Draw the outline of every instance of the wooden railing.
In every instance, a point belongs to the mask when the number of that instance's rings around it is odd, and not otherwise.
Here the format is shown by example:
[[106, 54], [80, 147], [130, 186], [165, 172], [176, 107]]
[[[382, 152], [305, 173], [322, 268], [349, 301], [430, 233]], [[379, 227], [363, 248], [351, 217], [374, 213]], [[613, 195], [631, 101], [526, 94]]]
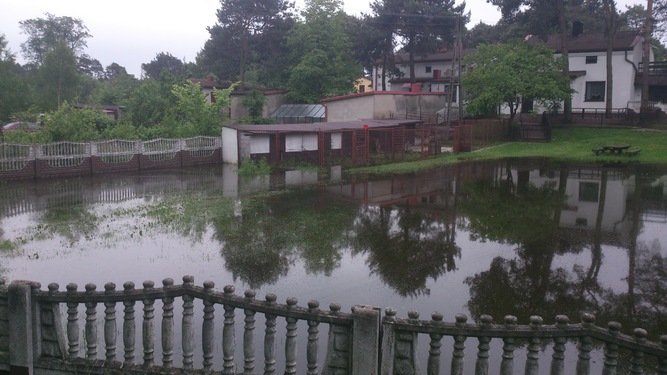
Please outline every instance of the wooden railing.
[[[469, 323], [465, 315], [456, 315], [454, 323], [445, 322], [441, 313], [433, 313], [430, 320], [420, 320], [417, 312], [409, 312], [406, 319], [399, 318], [393, 309], [387, 308], [381, 320], [379, 309], [367, 306], [354, 306], [351, 313], [344, 313], [338, 304], [331, 304], [328, 311], [320, 310], [318, 301], [310, 301], [306, 307], [299, 307], [295, 298], [288, 298], [285, 304], [279, 304], [275, 295], [269, 294], [261, 301], [253, 291], [246, 291], [243, 296], [236, 295], [233, 286], [226, 286], [220, 293], [210, 280], [197, 287], [192, 276], [184, 276], [182, 285], [174, 285], [173, 279], [165, 279], [161, 287], [156, 287], [152, 281], [143, 282], [143, 289], [136, 289], [134, 283], [127, 281], [119, 291], [113, 283], [106, 283], [103, 291], [98, 291], [95, 284], [87, 284], [81, 292], [75, 284], [69, 284], [63, 292], [57, 284], [49, 284], [48, 290], [41, 290], [39, 283], [22, 281], [0, 286], [0, 371], [23, 373], [58, 371], [103, 373], [108, 370], [119, 370], [125, 373], [163, 373], [171, 368], [194, 374], [220, 371], [224, 374], [277, 374], [416, 374], [425, 368], [427, 374], [439, 374], [442, 367], [450, 367], [449, 373], [485, 375], [491, 372], [509, 375], [522, 365], [526, 375], [535, 375], [548, 372], [539, 365], [546, 362], [547, 348], [551, 348], [549, 371], [551, 375], [600, 373], [615, 374], [626, 368], [633, 374], [654, 373], [667, 375], [667, 336], [660, 336], [660, 343], [648, 341], [646, 330], [635, 328], [631, 335], [623, 334], [619, 323], [611, 322], [604, 328], [596, 326], [593, 314], [583, 314], [581, 323], [571, 323], [567, 316], [556, 316], [553, 324], [544, 324], [542, 317], [532, 316], [528, 325], [520, 325], [515, 316], [507, 316], [497, 323], [488, 315], [479, 316], [479, 323]], [[445, 366], [440, 362], [444, 337], [452, 337], [451, 362]], [[319, 358], [320, 324], [329, 325], [325, 359]], [[466, 341], [476, 339], [476, 357], [465, 360]], [[428, 351], [426, 356], [417, 353], [419, 336], [428, 336]], [[592, 352], [603, 349], [604, 363], [592, 366]], [[263, 356], [256, 358], [258, 331], [263, 331]], [[216, 327], [215, 310], [221, 306], [223, 311], [222, 329]], [[305, 351], [305, 364], [298, 365], [299, 347]], [[284, 342], [284, 356], [277, 355], [277, 342]], [[299, 340], [299, 323], [307, 328], [307, 334]], [[237, 311], [242, 311], [242, 326], [237, 326]], [[515, 355], [524, 346], [525, 358]], [[98, 318], [98, 306], [103, 307], [103, 318]], [[257, 321], [264, 321], [264, 330], [256, 326]], [[577, 344], [576, 354], [567, 348]], [[491, 358], [491, 353], [501, 353], [500, 358]], [[216, 353], [217, 342], [223, 345]], [[237, 332], [243, 339], [236, 341]]]
[[[648, 69], [649, 75], [667, 75], [667, 62], [663, 61], [659, 62], [650, 62], [648, 65]], [[644, 64], [645, 63], [641, 62], [638, 65], [638, 71], [639, 73], [643, 73], [644, 69]]]

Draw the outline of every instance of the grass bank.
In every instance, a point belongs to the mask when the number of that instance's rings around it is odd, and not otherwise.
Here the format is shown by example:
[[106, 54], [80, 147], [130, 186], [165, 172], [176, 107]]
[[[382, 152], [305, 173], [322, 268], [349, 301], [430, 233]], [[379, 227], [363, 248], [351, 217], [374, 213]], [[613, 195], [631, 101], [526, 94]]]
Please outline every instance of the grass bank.
[[[543, 157], [566, 161], [593, 162], [638, 162], [650, 164], [667, 164], [667, 131], [650, 129], [566, 128], [568, 129], [554, 129], [552, 142], [544, 143], [510, 142], [468, 153], [452, 154], [444, 154], [426, 159], [410, 162], [405, 162], [349, 169], [348, 173], [375, 174], [395, 174], [415, 172], [461, 161], [482, 160], [521, 157]], [[594, 155], [591, 149], [608, 144], [628, 144], [641, 150], [637, 156], [618, 155]]]

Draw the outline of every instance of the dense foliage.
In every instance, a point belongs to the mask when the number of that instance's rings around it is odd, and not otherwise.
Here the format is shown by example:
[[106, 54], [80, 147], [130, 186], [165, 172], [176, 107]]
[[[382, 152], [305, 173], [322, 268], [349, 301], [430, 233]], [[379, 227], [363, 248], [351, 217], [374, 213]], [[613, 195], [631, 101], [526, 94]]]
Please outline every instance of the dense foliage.
[[475, 52], [466, 58], [466, 65], [470, 68], [463, 78], [463, 82], [469, 99], [467, 110], [472, 114], [483, 115], [504, 104], [510, 111], [510, 124], [522, 100], [526, 98], [534, 99], [543, 105], [549, 107], [561, 101], [570, 94], [569, 82], [562, 76], [561, 71], [562, 60], [553, 58], [553, 53], [545, 47], [524, 42], [503, 44], [480, 45]]
[[[465, 3], [429, 0], [375, 0], [371, 2], [371, 13], [355, 17], [344, 13], [341, 0], [307, 0], [299, 11], [288, 0], [220, 0], [216, 24], [209, 29], [210, 36], [203, 46], [195, 62], [185, 62], [164, 50], [142, 65], [142, 78], [128, 74], [124, 67], [114, 62], [105, 67], [95, 58], [86, 54], [87, 41], [92, 37], [83, 21], [72, 17], [46, 14], [42, 17], [20, 21], [20, 26], [27, 37], [20, 50], [27, 64], [18, 64], [14, 51], [8, 50], [6, 37], [0, 34], [0, 125], [12, 121], [43, 122], [43, 132], [2, 134], [4, 140], [46, 141], [68, 137], [72, 139], [117, 137], [136, 138], [216, 133], [224, 118], [221, 105], [227, 103], [224, 94], [213, 104], [206, 103], [202, 94], [190, 83], [192, 79], [210, 78], [225, 87], [231, 82], [240, 82], [242, 91], [250, 93], [242, 102], [250, 115], [242, 121], [262, 122], [263, 88], [287, 89], [290, 102], [317, 103], [324, 97], [352, 93], [355, 79], [370, 72], [374, 65], [381, 63], [383, 75], [395, 72], [393, 57], [399, 51], [411, 56], [451, 47], [457, 36], [458, 21], [462, 27], [465, 48], [506, 42], [531, 34], [541, 37], [570, 31], [575, 21], [583, 23], [586, 31], [604, 31], [611, 35], [616, 30], [642, 30], [646, 16], [644, 7], [638, 6], [618, 10], [613, 0], [548, 1], [544, 0], [489, 0], [502, 11], [502, 19], [495, 25], [478, 24], [466, 31], [465, 24], [469, 18]], [[497, 104], [499, 96], [504, 100], [528, 95], [548, 99], [558, 98], [549, 82], [530, 81], [534, 87], [515, 88], [510, 75], [496, 71], [497, 77], [485, 78], [497, 88], [501, 82], [515, 93], [487, 92], [470, 107], [479, 113], [483, 107]], [[655, 24], [654, 44], [657, 58], [664, 56], [665, 49], [659, 40], [665, 35], [667, 0], [654, 0]], [[104, 126], [89, 113], [107, 106], [120, 108], [121, 118]], [[49, 120], [65, 117], [78, 125], [67, 131], [49, 131]], [[506, 57], [519, 58], [518, 46], [512, 44]], [[475, 93], [474, 85], [467, 93]], [[520, 57], [530, 60], [532, 55]]]

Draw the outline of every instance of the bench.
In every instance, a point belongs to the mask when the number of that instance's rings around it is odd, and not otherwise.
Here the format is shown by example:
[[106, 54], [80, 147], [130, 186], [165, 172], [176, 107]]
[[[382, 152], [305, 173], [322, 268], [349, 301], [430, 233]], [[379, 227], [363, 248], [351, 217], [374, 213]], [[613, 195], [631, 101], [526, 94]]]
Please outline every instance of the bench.
[[636, 156], [641, 150], [638, 148], [631, 148], [631, 149], [626, 150], [624, 154], [630, 156]]

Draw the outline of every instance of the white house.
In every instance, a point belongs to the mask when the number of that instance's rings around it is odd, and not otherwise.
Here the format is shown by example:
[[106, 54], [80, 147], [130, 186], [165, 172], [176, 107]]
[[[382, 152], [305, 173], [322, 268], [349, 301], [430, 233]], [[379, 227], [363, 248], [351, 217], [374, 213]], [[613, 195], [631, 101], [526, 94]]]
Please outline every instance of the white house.
[[[454, 87], [452, 95], [452, 101], [454, 104], [458, 103], [459, 92], [458, 88], [459, 84], [459, 64], [458, 59], [454, 59], [454, 50], [434, 52], [433, 53], [414, 55], [415, 83], [411, 83], [410, 76], [409, 55], [405, 52], [399, 52], [394, 57], [394, 62], [396, 70], [385, 75], [385, 83], [386, 91], [406, 91], [415, 92], [448, 93], [450, 85]], [[382, 64], [380, 63], [373, 67], [373, 91], [382, 91]], [[470, 52], [473, 50], [465, 50], [464, 55]]]
[[[571, 37], [568, 45], [571, 86], [574, 92], [572, 98], [572, 105], [574, 109], [579, 108], [604, 109], [606, 104], [606, 78], [607, 70], [606, 55], [607, 43], [606, 36], [602, 33], [581, 34]], [[612, 108], [628, 108], [638, 111], [641, 99], [641, 75], [638, 74], [642, 59], [642, 52], [643, 38], [635, 32], [627, 31], [618, 31], [613, 42], [612, 62], [613, 88]], [[561, 44], [559, 36], [552, 36], [547, 42], [547, 46], [555, 51], [556, 56], [561, 56]], [[653, 54], [651, 50], [650, 61], [653, 61]]]
[[[570, 37], [568, 50], [571, 85], [573, 90], [572, 105], [573, 109], [604, 109], [606, 92], [606, 36], [602, 33], [580, 33]], [[453, 50], [415, 56], [415, 66], [416, 84], [410, 85], [408, 53], [401, 52], [395, 55], [396, 74], [386, 76], [386, 88], [390, 91], [446, 92], [451, 81], [455, 89], [452, 102], [458, 104], [459, 84], [458, 62], [453, 59]], [[638, 112], [641, 98], [641, 67], [643, 38], [635, 32], [618, 31], [614, 39], [612, 61], [614, 95], [612, 99], [613, 108], [629, 108]], [[649, 70], [651, 74], [650, 85], [650, 101], [667, 102], [667, 64], [653, 63], [654, 56], [651, 50]], [[382, 64], [373, 68], [373, 84], [376, 91], [382, 90]], [[546, 45], [554, 51], [555, 56], [561, 56], [560, 37], [556, 35], [548, 39]], [[532, 110], [532, 106], [525, 103], [522, 111], [527, 112]], [[464, 56], [468, 54], [473, 50], [464, 50]], [[537, 41], [535, 36], [526, 39]]]

